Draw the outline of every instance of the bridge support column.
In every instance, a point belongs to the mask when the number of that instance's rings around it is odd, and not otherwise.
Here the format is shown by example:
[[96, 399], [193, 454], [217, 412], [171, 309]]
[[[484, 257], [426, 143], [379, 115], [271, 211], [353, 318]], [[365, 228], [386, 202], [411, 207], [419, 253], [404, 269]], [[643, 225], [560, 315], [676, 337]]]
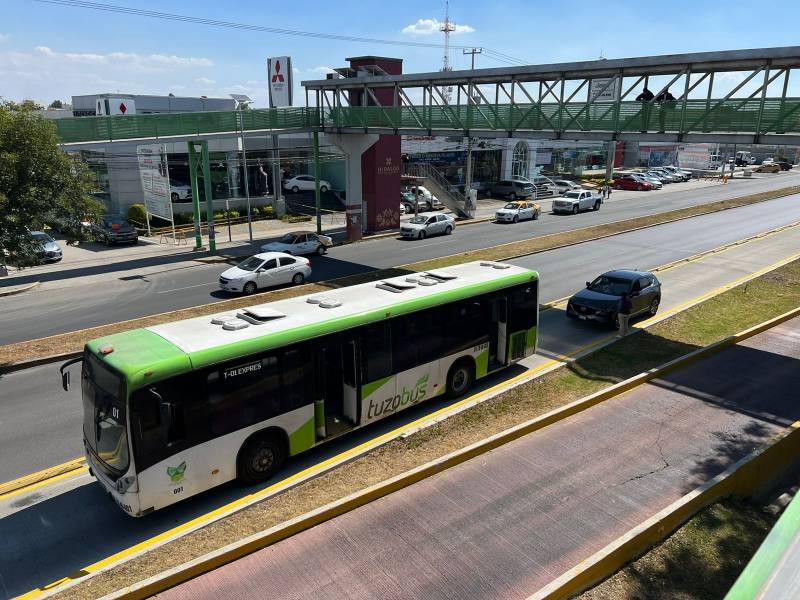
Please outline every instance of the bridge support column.
[[[360, 239], [365, 228], [364, 193], [362, 182], [363, 178], [362, 159], [363, 154], [377, 143], [380, 137], [376, 134], [328, 134], [327, 138], [344, 153], [346, 166], [346, 189], [345, 200], [347, 235], [349, 241], [355, 241]], [[395, 203], [399, 205], [399, 193]]]
[[612, 140], [607, 143], [607, 150], [606, 165], [605, 180], [610, 183], [613, 178], [613, 173], [615, 165], [616, 155], [617, 141]]

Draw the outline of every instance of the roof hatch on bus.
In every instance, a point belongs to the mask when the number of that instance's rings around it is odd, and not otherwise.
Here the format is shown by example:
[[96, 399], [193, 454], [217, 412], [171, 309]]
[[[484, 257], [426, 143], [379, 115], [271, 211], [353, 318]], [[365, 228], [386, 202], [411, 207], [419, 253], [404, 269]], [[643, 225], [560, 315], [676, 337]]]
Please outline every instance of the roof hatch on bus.
[[510, 268], [511, 265], [503, 263], [489, 262], [480, 262], [480, 266], [485, 267], [490, 267], [496, 269], [506, 269]]
[[405, 280], [388, 280], [382, 281], [376, 284], [376, 288], [395, 293], [400, 293], [414, 288], [417, 286], [413, 282], [409, 281], [410, 278]]
[[240, 319], [256, 325], [264, 323], [287, 316], [283, 313], [274, 309], [264, 306], [256, 306], [238, 312], [236, 316]]

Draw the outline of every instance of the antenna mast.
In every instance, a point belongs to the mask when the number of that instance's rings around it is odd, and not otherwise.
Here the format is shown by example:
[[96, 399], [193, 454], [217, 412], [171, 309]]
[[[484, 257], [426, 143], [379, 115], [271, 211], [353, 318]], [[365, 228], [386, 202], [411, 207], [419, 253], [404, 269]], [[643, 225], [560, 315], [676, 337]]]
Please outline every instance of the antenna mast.
[[[452, 67], [450, 64], [450, 51], [449, 36], [451, 32], [455, 31], [455, 24], [449, 20], [449, 0], [446, 0], [446, 13], [444, 21], [440, 25], [440, 31], [444, 33], [445, 40], [443, 60], [442, 72], [447, 72], [452, 71]], [[441, 90], [442, 95], [447, 104], [450, 103], [452, 92], [452, 86], [443, 86]]]

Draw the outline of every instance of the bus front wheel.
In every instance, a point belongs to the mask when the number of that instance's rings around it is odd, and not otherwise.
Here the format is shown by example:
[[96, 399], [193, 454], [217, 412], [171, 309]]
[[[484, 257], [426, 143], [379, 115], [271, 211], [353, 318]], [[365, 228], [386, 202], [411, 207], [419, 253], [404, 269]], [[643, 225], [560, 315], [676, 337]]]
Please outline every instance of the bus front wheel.
[[474, 365], [469, 361], [463, 360], [454, 364], [449, 370], [447, 380], [447, 390], [448, 396], [453, 398], [461, 396], [469, 390], [473, 383], [474, 379]]
[[271, 433], [264, 433], [252, 437], [243, 445], [238, 457], [238, 478], [247, 483], [258, 483], [266, 480], [273, 476], [281, 467], [285, 459], [286, 454], [285, 445], [278, 435]]

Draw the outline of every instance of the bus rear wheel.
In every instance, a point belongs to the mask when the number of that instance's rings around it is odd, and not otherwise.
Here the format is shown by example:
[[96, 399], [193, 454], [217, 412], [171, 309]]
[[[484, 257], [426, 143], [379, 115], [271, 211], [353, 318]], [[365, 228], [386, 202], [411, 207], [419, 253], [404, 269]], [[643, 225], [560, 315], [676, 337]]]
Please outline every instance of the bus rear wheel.
[[449, 397], [453, 398], [461, 396], [471, 388], [474, 380], [474, 367], [471, 362], [462, 360], [456, 363], [450, 368], [447, 378], [447, 393]]
[[246, 483], [258, 483], [266, 480], [273, 476], [281, 467], [285, 459], [286, 454], [284, 442], [276, 435], [271, 433], [264, 433], [250, 438], [243, 446], [239, 453], [237, 464], [237, 472], [239, 479]]

